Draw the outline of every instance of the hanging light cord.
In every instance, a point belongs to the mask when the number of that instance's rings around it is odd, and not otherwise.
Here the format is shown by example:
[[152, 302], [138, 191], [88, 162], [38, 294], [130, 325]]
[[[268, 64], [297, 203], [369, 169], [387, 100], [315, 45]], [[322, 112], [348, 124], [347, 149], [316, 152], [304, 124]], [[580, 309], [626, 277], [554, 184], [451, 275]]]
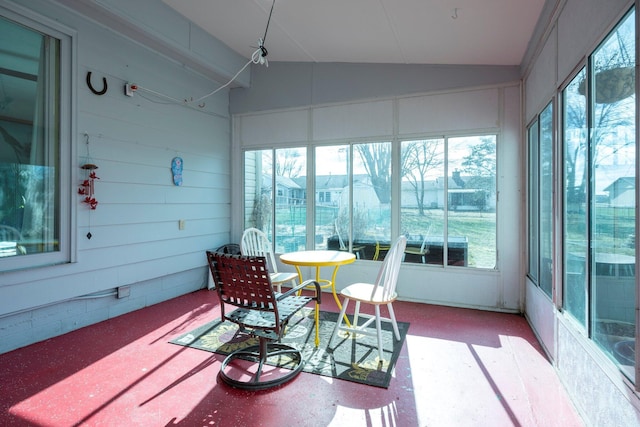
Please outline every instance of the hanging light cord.
[[252, 53], [251, 58], [228, 82], [210, 93], [196, 99], [185, 100], [185, 104], [197, 103], [215, 94], [230, 85], [238, 76], [242, 72], [251, 64], [265, 64], [268, 68], [268, 62], [266, 58], [268, 51], [264, 45], [266, 38], [275, 3], [275, 0], [273, 0], [271, 8], [263, 37], [259, 39], [259, 47]]
[[[166, 99], [172, 103], [178, 103], [187, 107], [196, 108], [193, 104], [197, 104], [197, 108], [201, 109], [205, 107], [205, 103], [199, 103], [203, 100], [212, 96], [228, 86], [251, 64], [260, 64], [268, 67], [268, 62], [266, 58], [268, 51], [264, 45], [269, 27], [275, 4], [275, 0], [273, 0], [267, 23], [263, 37], [258, 39], [260, 45], [252, 54], [250, 58], [231, 78], [228, 82], [209, 93], [196, 99], [193, 98], [180, 100], [138, 85], [133, 85], [137, 91], [143, 91], [155, 96], [161, 97]], [[148, 98], [141, 95], [142, 97], [151, 101], [152, 100]]]
[[261, 40], [260, 47], [259, 47], [262, 53], [262, 57], [264, 58], [268, 55], [268, 51], [267, 50], [264, 46], [264, 44], [266, 41], [267, 34], [269, 27], [270, 22], [274, 7], [275, 3], [275, 0], [273, 0], [271, 8], [266, 26], [265, 30], [264, 35]]

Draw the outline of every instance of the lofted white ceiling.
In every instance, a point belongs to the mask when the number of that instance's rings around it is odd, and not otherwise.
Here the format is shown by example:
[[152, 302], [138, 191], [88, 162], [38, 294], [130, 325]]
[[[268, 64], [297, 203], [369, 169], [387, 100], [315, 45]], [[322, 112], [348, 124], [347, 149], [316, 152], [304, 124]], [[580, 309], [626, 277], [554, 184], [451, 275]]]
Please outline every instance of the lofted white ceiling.
[[[268, 52], [268, 61], [378, 63], [429, 64], [520, 65], [545, 0], [276, 0], [264, 45]], [[249, 58], [258, 46], [258, 39], [264, 36], [273, 0], [162, 0], [168, 5], [243, 56]]]

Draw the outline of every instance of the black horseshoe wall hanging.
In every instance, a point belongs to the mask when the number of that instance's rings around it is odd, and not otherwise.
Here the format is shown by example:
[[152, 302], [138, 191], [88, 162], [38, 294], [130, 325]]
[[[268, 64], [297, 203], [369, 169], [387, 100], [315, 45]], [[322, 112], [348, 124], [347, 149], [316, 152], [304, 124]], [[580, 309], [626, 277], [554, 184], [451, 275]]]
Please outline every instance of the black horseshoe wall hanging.
[[91, 79], [92, 72], [88, 72], [86, 77], [86, 81], [87, 85], [92, 92], [97, 95], [102, 95], [106, 93], [108, 88], [107, 83], [107, 81], [105, 77], [102, 78], [103, 85], [103, 89], [99, 91], [94, 88], [92, 84]]

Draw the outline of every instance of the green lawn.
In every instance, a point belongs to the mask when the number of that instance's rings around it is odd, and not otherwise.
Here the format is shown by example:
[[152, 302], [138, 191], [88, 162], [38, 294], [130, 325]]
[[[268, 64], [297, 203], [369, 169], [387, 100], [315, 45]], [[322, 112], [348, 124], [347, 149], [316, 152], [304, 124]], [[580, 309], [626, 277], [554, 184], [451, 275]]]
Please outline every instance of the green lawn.
[[[496, 263], [496, 216], [494, 212], [465, 212], [449, 211], [448, 235], [452, 237], [466, 237], [468, 242], [468, 266], [483, 268], [494, 268]], [[444, 210], [427, 210], [424, 216], [418, 215], [417, 210], [402, 209], [402, 232], [412, 234], [423, 234], [430, 224], [429, 234], [434, 236], [443, 235], [444, 231]]]
[[[448, 232], [450, 236], [466, 237], [468, 242], [468, 266], [484, 268], [494, 268], [496, 261], [496, 216], [494, 212], [469, 212], [449, 211]], [[444, 228], [444, 214], [442, 210], [427, 210], [423, 216], [418, 215], [417, 209], [409, 209], [403, 208], [401, 230], [402, 234], [409, 234], [418, 236], [427, 233], [431, 236], [442, 236]], [[303, 233], [306, 220], [306, 209], [303, 205], [290, 208], [278, 209], [276, 221], [282, 234], [285, 229], [288, 235]], [[385, 210], [368, 211], [359, 216], [355, 215], [359, 227], [377, 228], [389, 230], [389, 209]], [[337, 210], [333, 208], [321, 208], [316, 211], [316, 222], [318, 226], [316, 232], [327, 237], [334, 234], [334, 222], [337, 215]], [[356, 230], [356, 234], [367, 234], [365, 230]]]

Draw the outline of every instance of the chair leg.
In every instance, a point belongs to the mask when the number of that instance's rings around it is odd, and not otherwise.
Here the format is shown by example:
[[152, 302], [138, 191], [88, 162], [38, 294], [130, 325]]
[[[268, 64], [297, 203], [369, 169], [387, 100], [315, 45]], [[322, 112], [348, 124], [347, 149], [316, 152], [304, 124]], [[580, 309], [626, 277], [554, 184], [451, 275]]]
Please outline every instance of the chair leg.
[[342, 325], [349, 301], [349, 299], [345, 298], [342, 304], [342, 308], [338, 317], [338, 319], [333, 333], [329, 342], [329, 346], [331, 346], [340, 329]]
[[358, 328], [360, 304], [360, 301], [356, 301], [355, 304], [354, 316], [353, 320], [353, 324], [352, 324], [354, 328]]
[[375, 306], [375, 319], [377, 336], [378, 350], [379, 357], [378, 368], [382, 368], [383, 358], [382, 335], [381, 328], [381, 319], [380, 308], [377, 303]]
[[[304, 366], [304, 361], [301, 351], [293, 347], [279, 343], [268, 343], [266, 339], [260, 338], [258, 345], [248, 347], [231, 353], [223, 361], [219, 373], [220, 379], [227, 384], [233, 387], [250, 390], [262, 390], [283, 384], [295, 378], [302, 370]], [[288, 372], [272, 379], [262, 380], [261, 375], [268, 358], [287, 354], [290, 358], [294, 366], [285, 368]], [[237, 369], [230, 366], [236, 358], [257, 363], [256, 372], [247, 379], [238, 379], [230, 372]]]
[[400, 340], [401, 339], [394, 312], [392, 305], [392, 303], [388, 303], [387, 306], [389, 313], [389, 317], [391, 321], [393, 328], [396, 340]]
[[258, 367], [255, 374], [254, 378], [254, 382], [259, 383], [260, 381], [260, 377], [262, 373], [262, 369], [265, 363], [268, 352], [268, 345], [266, 339], [259, 339], [259, 343], [258, 347], [259, 355]]
[[320, 340], [319, 335], [319, 321], [320, 305], [316, 300], [315, 307], [314, 319], [315, 323], [315, 346], [318, 347], [319, 345]]

